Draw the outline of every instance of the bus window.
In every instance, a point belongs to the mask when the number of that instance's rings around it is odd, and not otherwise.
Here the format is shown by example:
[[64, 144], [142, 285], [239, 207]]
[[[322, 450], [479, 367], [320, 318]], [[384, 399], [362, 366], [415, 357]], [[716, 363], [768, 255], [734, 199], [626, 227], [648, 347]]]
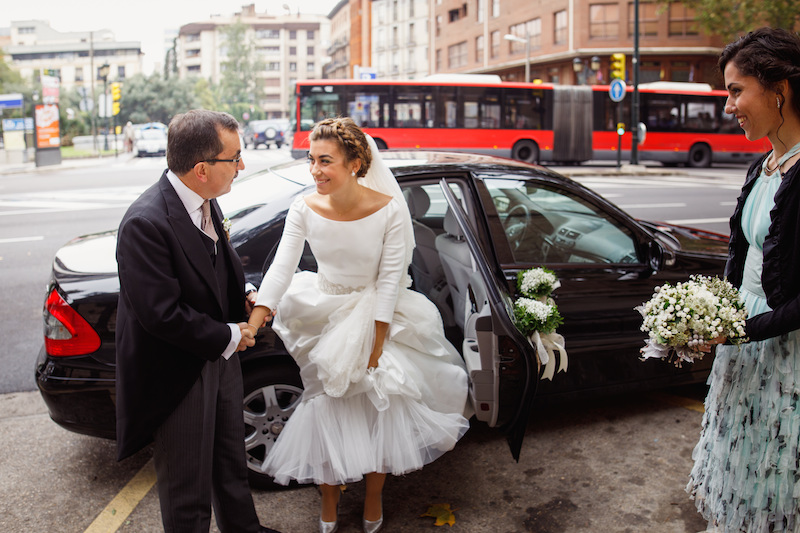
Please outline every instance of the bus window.
[[403, 128], [412, 128], [429, 127], [430, 121], [435, 111], [433, 97], [431, 94], [426, 94], [421, 88], [417, 87], [397, 86], [395, 89], [393, 103], [395, 120], [394, 127]]
[[464, 128], [487, 129], [499, 129], [501, 124], [500, 93], [495, 89], [481, 87], [462, 87], [460, 92], [464, 110]]
[[679, 128], [680, 123], [679, 110], [679, 105], [677, 98], [658, 94], [651, 94], [642, 99], [646, 112], [643, 117], [645, 123], [648, 131], [658, 132], [659, 131], [674, 131]]
[[325, 86], [316, 86], [312, 87], [303, 87], [301, 94], [301, 116], [300, 131], [310, 131], [315, 123], [326, 118], [336, 117], [342, 115], [341, 94], [343, 87]]
[[361, 89], [350, 88], [350, 92], [345, 93], [345, 97], [347, 102], [347, 113], [360, 127], [367, 128], [371, 128], [388, 127], [389, 107], [389, 86], [371, 86], [368, 91]]
[[681, 127], [683, 131], [706, 132], [714, 131], [718, 125], [715, 121], [714, 117], [715, 113], [715, 104], [714, 97], [695, 97], [681, 96], [682, 120]]

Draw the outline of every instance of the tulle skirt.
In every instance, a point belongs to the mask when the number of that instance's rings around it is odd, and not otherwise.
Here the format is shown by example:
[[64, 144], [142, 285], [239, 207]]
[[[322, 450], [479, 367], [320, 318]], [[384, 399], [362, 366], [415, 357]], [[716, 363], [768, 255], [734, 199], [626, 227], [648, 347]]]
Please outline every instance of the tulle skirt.
[[296, 274], [289, 289], [279, 304], [273, 327], [299, 365], [304, 387], [303, 397], [266, 459], [263, 469], [279, 483], [287, 484], [292, 480], [309, 483], [337, 485], [360, 480], [367, 473], [380, 472], [398, 475], [419, 469], [453, 448], [468, 428], [467, 377], [462, 358], [445, 338], [437, 309], [426, 297], [411, 290], [402, 290], [377, 370], [366, 372], [366, 360], [356, 358], [352, 370], [342, 363], [358, 345], [372, 344], [368, 334], [375, 329], [370, 289], [333, 295], [319, 290], [317, 274], [304, 272]]
[[[800, 532], [800, 457], [797, 452], [800, 441], [800, 330], [781, 336], [737, 346], [718, 346], [708, 388], [701, 437], [693, 453], [694, 464], [687, 490], [694, 498], [699, 512], [726, 533], [757, 533]], [[751, 310], [756, 307], [751, 300], [757, 296], [743, 292]]]

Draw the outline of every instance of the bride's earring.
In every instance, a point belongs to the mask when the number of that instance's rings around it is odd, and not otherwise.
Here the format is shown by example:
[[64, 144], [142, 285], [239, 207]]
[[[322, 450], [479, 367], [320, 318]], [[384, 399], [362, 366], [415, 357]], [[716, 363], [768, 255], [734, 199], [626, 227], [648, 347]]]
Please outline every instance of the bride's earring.
[[[354, 171], [351, 171], [351, 177], [355, 177], [355, 175], [356, 175]], [[779, 106], [780, 108], [780, 105]]]
[[779, 109], [781, 108], [781, 104], [780, 97], [776, 97], [777, 104], [777, 108]]

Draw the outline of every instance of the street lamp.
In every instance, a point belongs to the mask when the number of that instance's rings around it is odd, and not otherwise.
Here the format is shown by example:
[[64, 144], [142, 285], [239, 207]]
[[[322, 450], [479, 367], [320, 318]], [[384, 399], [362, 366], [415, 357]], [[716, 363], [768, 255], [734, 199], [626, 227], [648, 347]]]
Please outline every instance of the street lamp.
[[98, 68], [98, 74], [103, 80], [104, 85], [103, 102], [103, 112], [106, 119], [106, 129], [104, 143], [104, 150], [109, 152], [108, 137], [108, 130], [110, 127], [108, 108], [107, 81], [110, 69], [110, 65], [106, 63]]
[[522, 38], [515, 35], [509, 34], [504, 35], [504, 39], [506, 40], [525, 44], [525, 52], [526, 56], [525, 61], [525, 75], [524, 82], [530, 82], [530, 36], [526, 30], [525, 38]]
[[589, 72], [585, 72], [585, 63], [581, 58], [575, 57], [572, 61], [573, 70], [575, 73], [579, 84], [586, 84], [588, 76], [596, 76], [600, 68], [600, 58], [597, 56], [593, 56], [589, 62]]

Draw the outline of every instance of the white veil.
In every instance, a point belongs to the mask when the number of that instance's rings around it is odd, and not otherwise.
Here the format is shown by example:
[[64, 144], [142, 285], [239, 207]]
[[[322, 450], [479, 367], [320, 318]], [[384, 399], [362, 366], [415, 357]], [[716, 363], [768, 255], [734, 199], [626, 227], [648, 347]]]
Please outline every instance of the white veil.
[[[405, 271], [407, 271], [412, 259], [415, 242], [413, 228], [410, 213], [405, 199], [395, 177], [382, 158], [373, 138], [367, 133], [366, 137], [372, 154], [372, 161], [369, 170], [362, 180], [362, 185], [394, 197], [403, 208], [401, 209], [406, 247]], [[406, 280], [406, 286], [410, 286], [410, 279]]]

